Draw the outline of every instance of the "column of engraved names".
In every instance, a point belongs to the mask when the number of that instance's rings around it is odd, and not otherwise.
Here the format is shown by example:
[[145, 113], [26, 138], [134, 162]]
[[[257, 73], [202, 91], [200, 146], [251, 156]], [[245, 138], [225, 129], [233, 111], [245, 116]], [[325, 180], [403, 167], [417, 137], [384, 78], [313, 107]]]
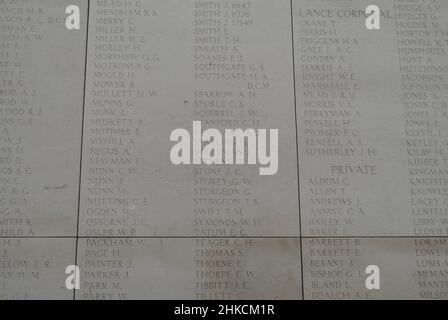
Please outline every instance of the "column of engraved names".
[[416, 282], [415, 289], [418, 293], [418, 299], [441, 299], [448, 300], [448, 238], [417, 238], [413, 239], [414, 248], [412, 256], [415, 260], [413, 265]]
[[314, 239], [303, 239], [304, 243], [303, 247], [306, 254], [304, 261], [304, 277], [305, 299], [367, 299], [371, 297], [367, 290], [356, 290], [356, 283], [362, 283], [364, 275], [357, 267], [357, 260], [363, 254], [360, 239], [355, 239], [312, 238]]
[[[202, 121], [203, 129], [213, 127], [222, 130], [226, 128], [258, 128], [260, 124], [256, 102], [258, 93], [254, 90], [250, 90], [247, 85], [250, 76], [256, 80], [257, 70], [245, 58], [241, 52], [241, 47], [244, 43], [239, 31], [253, 27], [254, 22], [251, 13], [251, 2], [213, 2], [195, 1], [194, 18], [194, 59], [193, 78], [197, 84], [193, 96], [193, 119]], [[254, 209], [257, 205], [258, 199], [251, 197], [251, 186], [254, 180], [242, 165], [236, 168], [220, 166], [209, 167], [203, 166], [194, 169], [194, 216], [195, 236], [211, 237], [224, 236], [246, 236], [249, 228], [256, 228], [261, 219], [254, 217]], [[264, 83], [269, 86], [269, 80]]]
[[[255, 27], [251, 7], [253, 3], [245, 1], [194, 1], [194, 59], [193, 78], [198, 85], [194, 92], [193, 109], [193, 119], [202, 121], [204, 127], [213, 127], [221, 130], [227, 128], [259, 127], [259, 121], [256, 116], [257, 110], [249, 107], [256, 98], [255, 90], [248, 90], [246, 84], [249, 77], [249, 64], [241, 52], [241, 47], [244, 43], [239, 31]], [[253, 179], [241, 165], [237, 168], [218, 166], [212, 167], [194, 168], [194, 217], [195, 235], [203, 237], [224, 237], [247, 236], [247, 229], [254, 229], [262, 221], [253, 215], [259, 201], [251, 196], [251, 186]], [[248, 269], [244, 274], [244, 258], [251, 245], [251, 240], [227, 239], [197, 239], [195, 252], [196, 274], [196, 299], [239, 299], [244, 291], [250, 289], [249, 282], [253, 275]]]
[[[36, 1], [10, 0], [0, 2], [0, 237], [6, 237], [0, 240], [0, 299], [71, 299], [74, 293], [64, 287], [65, 268], [74, 262], [78, 194], [83, 78], [85, 49], [86, 19], [81, 17], [81, 29], [70, 32], [65, 28], [65, 7], [75, 3], [84, 13], [87, 1], [58, 1], [46, 0]], [[50, 239], [55, 236], [64, 236], [68, 239]], [[55, 42], [59, 44], [58, 48], [53, 47]]]
[[34, 232], [32, 226], [34, 222], [28, 207], [31, 200], [28, 187], [26, 187], [27, 177], [34, 172], [24, 156], [24, 134], [26, 127], [33, 127], [42, 115], [42, 108], [33, 107], [33, 99], [37, 94], [37, 89], [29, 84], [24, 83], [26, 70], [24, 65], [23, 52], [29, 51], [32, 43], [38, 42], [42, 39], [43, 35], [39, 28], [38, 20], [43, 15], [43, 9], [38, 7], [26, 7], [22, 4], [15, 7], [9, 4], [1, 6], [1, 56], [0, 73], [2, 77], [0, 92], [1, 132], [1, 151], [0, 156], [2, 193], [1, 206], [1, 236], [22, 236], [27, 235], [32, 236]]
[[[304, 258], [304, 271], [305, 299], [446, 299], [448, 294], [447, 268], [448, 262], [447, 238], [427, 238], [395, 237], [393, 238], [366, 238], [334, 239], [329, 238], [309, 239], [304, 240], [304, 249], [307, 254]], [[366, 277], [365, 268], [374, 262], [381, 269], [380, 290], [368, 290], [365, 285]], [[400, 272], [396, 272], [399, 265]]]
[[[358, 4], [361, 9], [350, 10], [352, 3], [341, 1], [322, 12], [323, 5], [317, 10], [308, 10], [306, 15], [339, 17], [338, 23], [345, 34], [357, 36], [360, 45], [351, 60], [356, 66], [360, 85], [357, 91], [359, 98], [358, 108], [369, 122], [359, 119], [358, 132], [363, 133], [366, 140], [374, 144], [376, 157], [372, 158], [376, 168], [376, 174], [366, 180], [372, 182], [368, 189], [364, 187], [360, 180], [351, 179], [358, 186], [361, 202], [366, 208], [362, 216], [363, 226], [356, 223], [344, 234], [348, 236], [369, 235], [373, 238], [359, 239], [306, 239], [304, 246], [304, 285], [307, 298], [317, 299], [434, 298], [446, 298], [446, 250], [441, 249], [446, 239], [426, 238], [400, 238], [396, 236], [445, 236], [444, 217], [444, 165], [445, 147], [443, 143], [446, 90], [444, 75], [446, 71], [446, 30], [445, 20], [447, 7], [436, 1], [431, 3], [412, 1], [379, 2], [383, 32], [371, 32], [364, 29], [363, 3]], [[364, 270], [370, 264], [379, 265], [381, 272], [381, 291], [366, 291]], [[395, 52], [376, 49], [379, 45], [399, 48]], [[391, 235], [396, 237], [376, 239], [375, 235]], [[318, 34], [323, 33], [313, 28], [312, 32]], [[359, 63], [362, 58], [369, 63]], [[377, 199], [373, 206], [371, 199]], [[400, 265], [400, 273], [395, 269]]]
[[[413, 233], [417, 236], [446, 236], [448, 232], [448, 138], [448, 133], [446, 129], [448, 122], [448, 51], [448, 25], [446, 21], [448, 14], [448, 5], [443, 1], [415, 1], [398, 0], [394, 1], [396, 20], [395, 24], [397, 39], [397, 47], [401, 81], [402, 104], [408, 172], [409, 172], [409, 209], [413, 227]], [[419, 238], [414, 241], [414, 265], [416, 277], [416, 289], [420, 299], [446, 299], [448, 294], [448, 267], [447, 252], [444, 248], [448, 239], [426, 238]]]
[[446, 16], [446, 4], [441, 15], [437, 13], [442, 7], [443, 1], [434, 1], [429, 4], [423, 1], [411, 1], [402, 0], [395, 1], [397, 45], [400, 71], [405, 140], [409, 178], [410, 217], [413, 223], [415, 236], [448, 236], [448, 133], [446, 129], [448, 122], [448, 79], [447, 24], [443, 22], [443, 16]]
[[[115, 238], [92, 238], [80, 239], [79, 248], [80, 255], [79, 264], [81, 271], [81, 291], [76, 291], [76, 299], [89, 300], [126, 300], [134, 288], [127, 282], [133, 274], [133, 268], [135, 264], [135, 258], [126, 254], [136, 250], [140, 247], [145, 245], [145, 239], [125, 238]], [[137, 299], [142, 297], [135, 296]]]
[[73, 292], [64, 286], [66, 276], [65, 270], [68, 265], [72, 265], [74, 261], [75, 243], [75, 239], [27, 238], [1, 238], [0, 243], [0, 300], [8, 300], [65, 299], [69, 300], [73, 299]]
[[[263, 28], [269, 28], [279, 17], [273, 20], [269, 10], [273, 4], [265, 1], [194, 1], [193, 36], [193, 90], [191, 99], [185, 101], [186, 107], [191, 107], [193, 120], [201, 120], [203, 129], [216, 128], [222, 132], [226, 129], [269, 128], [279, 126], [278, 117], [287, 113], [289, 99], [283, 100], [275, 86], [282, 86], [282, 92], [292, 97], [290, 73], [285, 78], [285, 83], [281, 84], [273, 81], [279, 74], [273, 74], [274, 64], [269, 63], [270, 55], [265, 46], [260, 47]], [[247, 267], [250, 250], [254, 245], [253, 240], [238, 237], [299, 234], [298, 228], [291, 233], [290, 227], [297, 226], [297, 214], [291, 210], [297, 202], [293, 181], [285, 181], [275, 177], [260, 178], [255, 167], [239, 165], [228, 166], [214, 165], [193, 167], [193, 212], [194, 234], [198, 237], [226, 237], [226, 239], [196, 239], [195, 254], [196, 299], [237, 299], [247, 297], [254, 292], [253, 282], [258, 272]], [[278, 217], [278, 228], [271, 224], [281, 206], [274, 208], [269, 202], [266, 192], [270, 192], [269, 199], [288, 185], [292, 188], [277, 198], [285, 197], [283, 205], [284, 218]], [[284, 183], [275, 191], [263, 190], [268, 179]], [[279, 36], [282, 41], [279, 45], [279, 51], [288, 53], [288, 32]], [[290, 7], [284, 4], [276, 11], [286, 18]], [[290, 128], [285, 131], [280, 129], [284, 139], [286, 134], [293, 133], [293, 123], [289, 122]], [[290, 160], [293, 155], [286, 152], [279, 156], [281, 160]], [[292, 149], [294, 145], [292, 135], [289, 142], [284, 142], [284, 147]], [[282, 23], [275, 32], [288, 31], [287, 26]], [[279, 170], [295, 170], [292, 162]], [[282, 72], [286, 69], [281, 65], [276, 72]], [[288, 221], [294, 222], [288, 227], [284, 228]], [[294, 113], [291, 107], [289, 117]]]
[[[0, 25], [1, 31], [0, 54], [0, 177], [1, 186], [0, 211], [0, 236], [73, 235], [76, 228], [76, 211], [79, 162], [80, 116], [82, 108], [82, 65], [84, 58], [82, 52], [85, 30], [67, 34], [64, 24], [64, 8], [62, 3], [52, 8], [47, 1], [33, 4], [26, 1], [10, 1], [0, 4]], [[57, 39], [67, 46], [56, 52], [49, 49], [52, 39]], [[42, 81], [42, 74], [46, 74], [46, 81]]]
[[[145, 81], [157, 67], [159, 62], [158, 54], [148, 45], [152, 34], [146, 31], [153, 27], [160, 15], [151, 3], [139, 1], [121, 1], [99, 0], [91, 1], [87, 66], [82, 174], [78, 259], [81, 272], [81, 284], [83, 291], [76, 293], [76, 299], [127, 299], [131, 292], [133, 284], [129, 282], [134, 270], [135, 261], [133, 256], [128, 254], [145, 243], [143, 239], [129, 239], [125, 237], [140, 235], [147, 236], [151, 220], [149, 216], [150, 198], [148, 189], [141, 185], [142, 171], [145, 167], [145, 157], [148, 153], [142, 145], [148, 135], [149, 108], [153, 97], [157, 96], [157, 89], [148, 85]], [[138, 293], [133, 297], [142, 298]]]
[[92, 2], [91, 6], [85, 122], [81, 201], [80, 234], [90, 236], [129, 236], [144, 233], [148, 226], [147, 212], [149, 205], [148, 195], [142, 190], [138, 192], [138, 179], [143, 163], [139, 147], [145, 134], [147, 123], [146, 104], [158, 93], [156, 89], [146, 87], [142, 82], [142, 78], [150, 74], [157, 65], [158, 59], [157, 53], [145, 46], [147, 39], [146, 28], [142, 30], [141, 23], [143, 18], [149, 28], [158, 16], [156, 10], [140, 1], [111, 1], [106, 0]]
[[347, 31], [346, 23], [354, 24], [360, 22], [359, 10], [354, 14], [350, 9], [342, 9], [325, 2], [294, 1], [294, 14], [296, 70], [298, 114], [299, 156], [301, 160], [301, 184], [303, 231], [308, 236], [339, 236], [355, 233], [355, 227], [361, 224], [365, 215], [370, 213], [364, 206], [364, 195], [360, 191], [360, 186], [366, 185], [377, 173], [376, 159], [378, 150], [361, 132], [363, 116], [363, 110], [359, 106], [361, 102], [360, 93], [361, 86], [359, 74], [353, 61], [359, 53], [360, 39], [357, 35]]

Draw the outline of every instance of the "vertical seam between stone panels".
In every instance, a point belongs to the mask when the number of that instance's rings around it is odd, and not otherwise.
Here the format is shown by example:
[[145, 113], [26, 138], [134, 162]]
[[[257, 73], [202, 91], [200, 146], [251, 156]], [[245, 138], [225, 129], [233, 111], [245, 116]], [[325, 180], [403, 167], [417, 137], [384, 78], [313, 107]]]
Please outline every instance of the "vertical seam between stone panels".
[[[78, 256], [79, 229], [80, 214], [81, 194], [82, 171], [83, 157], [83, 151], [84, 129], [84, 119], [86, 99], [86, 90], [87, 68], [87, 61], [89, 33], [89, 22], [90, 0], [87, 0], [86, 33], [85, 61], [84, 70], [84, 75], [83, 98], [82, 110], [81, 131], [80, 154], [79, 182], [78, 197], [77, 224], [76, 228], [75, 259], [75, 266], [77, 266]], [[76, 298], [76, 289], [73, 290], [73, 300], [77, 299]]]
[[293, 87], [294, 109], [294, 116], [295, 122], [294, 129], [295, 127], [296, 149], [297, 177], [298, 215], [299, 232], [300, 260], [301, 282], [301, 286], [302, 300], [304, 300], [303, 263], [302, 240], [301, 215], [301, 211], [300, 206], [301, 203], [300, 198], [300, 188], [299, 157], [298, 153], [299, 151], [298, 135], [297, 119], [297, 109], [296, 86], [296, 80], [295, 59], [294, 36], [293, 7], [292, 0], [290, 0], [290, 12], [291, 34], [292, 62]]

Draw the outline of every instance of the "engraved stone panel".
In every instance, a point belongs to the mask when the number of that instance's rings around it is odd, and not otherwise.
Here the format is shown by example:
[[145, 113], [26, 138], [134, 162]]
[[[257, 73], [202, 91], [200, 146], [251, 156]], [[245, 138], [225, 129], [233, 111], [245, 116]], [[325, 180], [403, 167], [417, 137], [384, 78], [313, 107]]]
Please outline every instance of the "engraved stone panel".
[[[444, 238], [352, 238], [348, 239], [338, 238], [309, 238], [303, 240], [303, 272], [305, 299], [448, 299], [447, 271], [448, 261], [448, 239]], [[377, 265], [380, 269], [380, 289], [367, 290], [365, 283], [368, 276], [365, 271], [368, 265]]]
[[[0, 299], [68, 299], [91, 300], [130, 299], [314, 299], [448, 299], [448, 2], [444, 0], [376, 0], [380, 13], [380, 30], [366, 29], [366, 6], [373, 4], [368, 0], [125, 0], [0, 0]], [[204, 164], [189, 155], [190, 164], [173, 165], [170, 153], [176, 142], [170, 136], [174, 129], [185, 129], [191, 136], [191, 152], [207, 144], [196, 137], [212, 127], [224, 134], [225, 129], [255, 129], [257, 143], [262, 130], [278, 129], [278, 172], [262, 176], [258, 143], [256, 164]], [[79, 5], [82, 29], [69, 31], [65, 26], [67, 5]], [[66, 266], [75, 264], [80, 267], [80, 290], [66, 289]], [[380, 288], [369, 289], [370, 269], [378, 267]], [[253, 150], [246, 143], [244, 153], [246, 163]], [[195, 122], [201, 122], [201, 129], [194, 133]]]
[[368, 30], [365, 26], [365, 9], [371, 1], [347, 1], [293, 0], [299, 150], [302, 229], [304, 236], [318, 237], [370, 235], [419, 236], [448, 236], [447, 220], [448, 148], [446, 135], [448, 90], [447, 67], [448, 59], [446, 38], [448, 27], [448, 2], [435, 1], [430, 4], [423, 1], [375, 1], [381, 11], [381, 30]]
[[88, 238], [79, 240], [78, 260], [81, 271], [81, 290], [76, 292], [76, 299], [192, 299], [196, 300], [217, 299], [301, 299], [300, 268], [300, 248], [298, 239], [208, 238], [184, 239], [178, 238]]
[[0, 300], [56, 299], [60, 300], [65, 299], [73, 299], [73, 290], [66, 290], [65, 283], [66, 274], [65, 270], [68, 265], [74, 264], [75, 250], [75, 240], [62, 238], [58, 239], [38, 238], [40, 239], [10, 238], [0, 239]]
[[87, 1], [50, 0], [32, 1], [19, 0], [14, 2], [0, 5], [1, 28], [0, 57], [0, 183], [1, 187], [0, 208], [0, 236], [63, 236], [76, 234], [79, 179], [82, 109], [83, 97], [86, 16], [80, 21], [84, 22], [82, 29], [67, 33], [65, 26], [65, 7], [69, 4], [77, 4], [85, 13]]
[[[289, 1], [211, 1], [129, 1], [130, 5], [115, 6], [112, 2], [91, 1], [87, 70], [87, 83], [80, 219], [80, 234], [84, 236], [198, 236], [202, 237], [291, 236], [299, 236], [298, 213], [291, 35]], [[193, 120], [201, 121], [203, 129], [262, 128], [279, 130], [279, 167], [277, 175], [260, 176], [258, 165], [173, 165], [170, 161], [170, 132], [181, 127], [192, 133]]]

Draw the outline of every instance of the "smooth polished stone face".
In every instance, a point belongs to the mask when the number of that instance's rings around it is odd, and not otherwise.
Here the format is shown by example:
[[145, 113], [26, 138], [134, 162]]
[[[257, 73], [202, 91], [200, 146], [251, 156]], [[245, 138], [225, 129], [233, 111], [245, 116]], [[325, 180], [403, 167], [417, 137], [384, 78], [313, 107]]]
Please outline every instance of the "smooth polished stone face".
[[195, 239], [167, 238], [154, 239], [132, 238], [87, 238], [79, 240], [78, 260], [81, 271], [81, 290], [76, 292], [76, 299], [192, 299], [197, 300], [220, 299], [291, 299], [301, 299], [300, 280], [300, 247], [298, 239], [208, 238]]
[[[86, 20], [85, 15], [81, 21], [85, 27], [70, 33], [65, 28], [65, 7], [73, 2], [68, 0], [60, 1], [53, 0], [31, 1], [18, 0], [15, 4], [1, 6], [2, 12], [0, 83], [1, 94], [0, 99], [0, 179], [1, 185], [0, 236], [18, 237], [76, 235], [83, 97]], [[81, 11], [86, 12], [86, 1], [77, 1]]]
[[0, 300], [36, 300], [47, 299], [68, 300], [73, 299], [73, 290], [68, 290], [65, 286], [65, 282], [66, 276], [65, 272], [67, 265], [74, 265], [75, 255], [75, 239], [62, 238], [60, 239], [54, 239], [42, 238], [36, 239], [2, 238], [0, 242]]
[[[297, 101], [302, 234], [312, 237], [355, 236], [448, 236], [447, 229], [443, 227], [447, 211], [447, 158], [446, 130], [447, 124], [446, 110], [448, 80], [446, 76], [447, 53], [446, 38], [448, 7], [445, 1], [437, 1], [429, 5], [421, 1], [410, 2], [376, 1], [375, 5], [381, 9], [381, 30], [368, 30], [365, 26], [365, 17], [358, 15], [372, 2], [366, 1], [321, 1], [293, 0]], [[426, 225], [421, 225], [421, 218], [431, 219]]]

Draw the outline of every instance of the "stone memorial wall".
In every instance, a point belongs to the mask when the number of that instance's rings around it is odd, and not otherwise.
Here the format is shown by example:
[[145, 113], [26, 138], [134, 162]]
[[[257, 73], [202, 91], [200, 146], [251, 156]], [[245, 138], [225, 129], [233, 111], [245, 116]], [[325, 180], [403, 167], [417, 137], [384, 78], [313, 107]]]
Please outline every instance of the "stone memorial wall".
[[[0, 299], [238, 299], [448, 299], [448, 1], [440, 0], [237, 0], [0, 0]], [[191, 145], [176, 154], [186, 162], [173, 164], [173, 147], [184, 132], [191, 133]], [[381, 29], [367, 28], [369, 4], [378, 6]], [[227, 131], [246, 133], [244, 143], [228, 146]], [[79, 28], [68, 28], [67, 20], [73, 6], [79, 10]], [[79, 289], [66, 286], [70, 266], [76, 267]], [[369, 275], [378, 273], [379, 288], [369, 286]], [[216, 147], [218, 132], [223, 134], [222, 153]]]

